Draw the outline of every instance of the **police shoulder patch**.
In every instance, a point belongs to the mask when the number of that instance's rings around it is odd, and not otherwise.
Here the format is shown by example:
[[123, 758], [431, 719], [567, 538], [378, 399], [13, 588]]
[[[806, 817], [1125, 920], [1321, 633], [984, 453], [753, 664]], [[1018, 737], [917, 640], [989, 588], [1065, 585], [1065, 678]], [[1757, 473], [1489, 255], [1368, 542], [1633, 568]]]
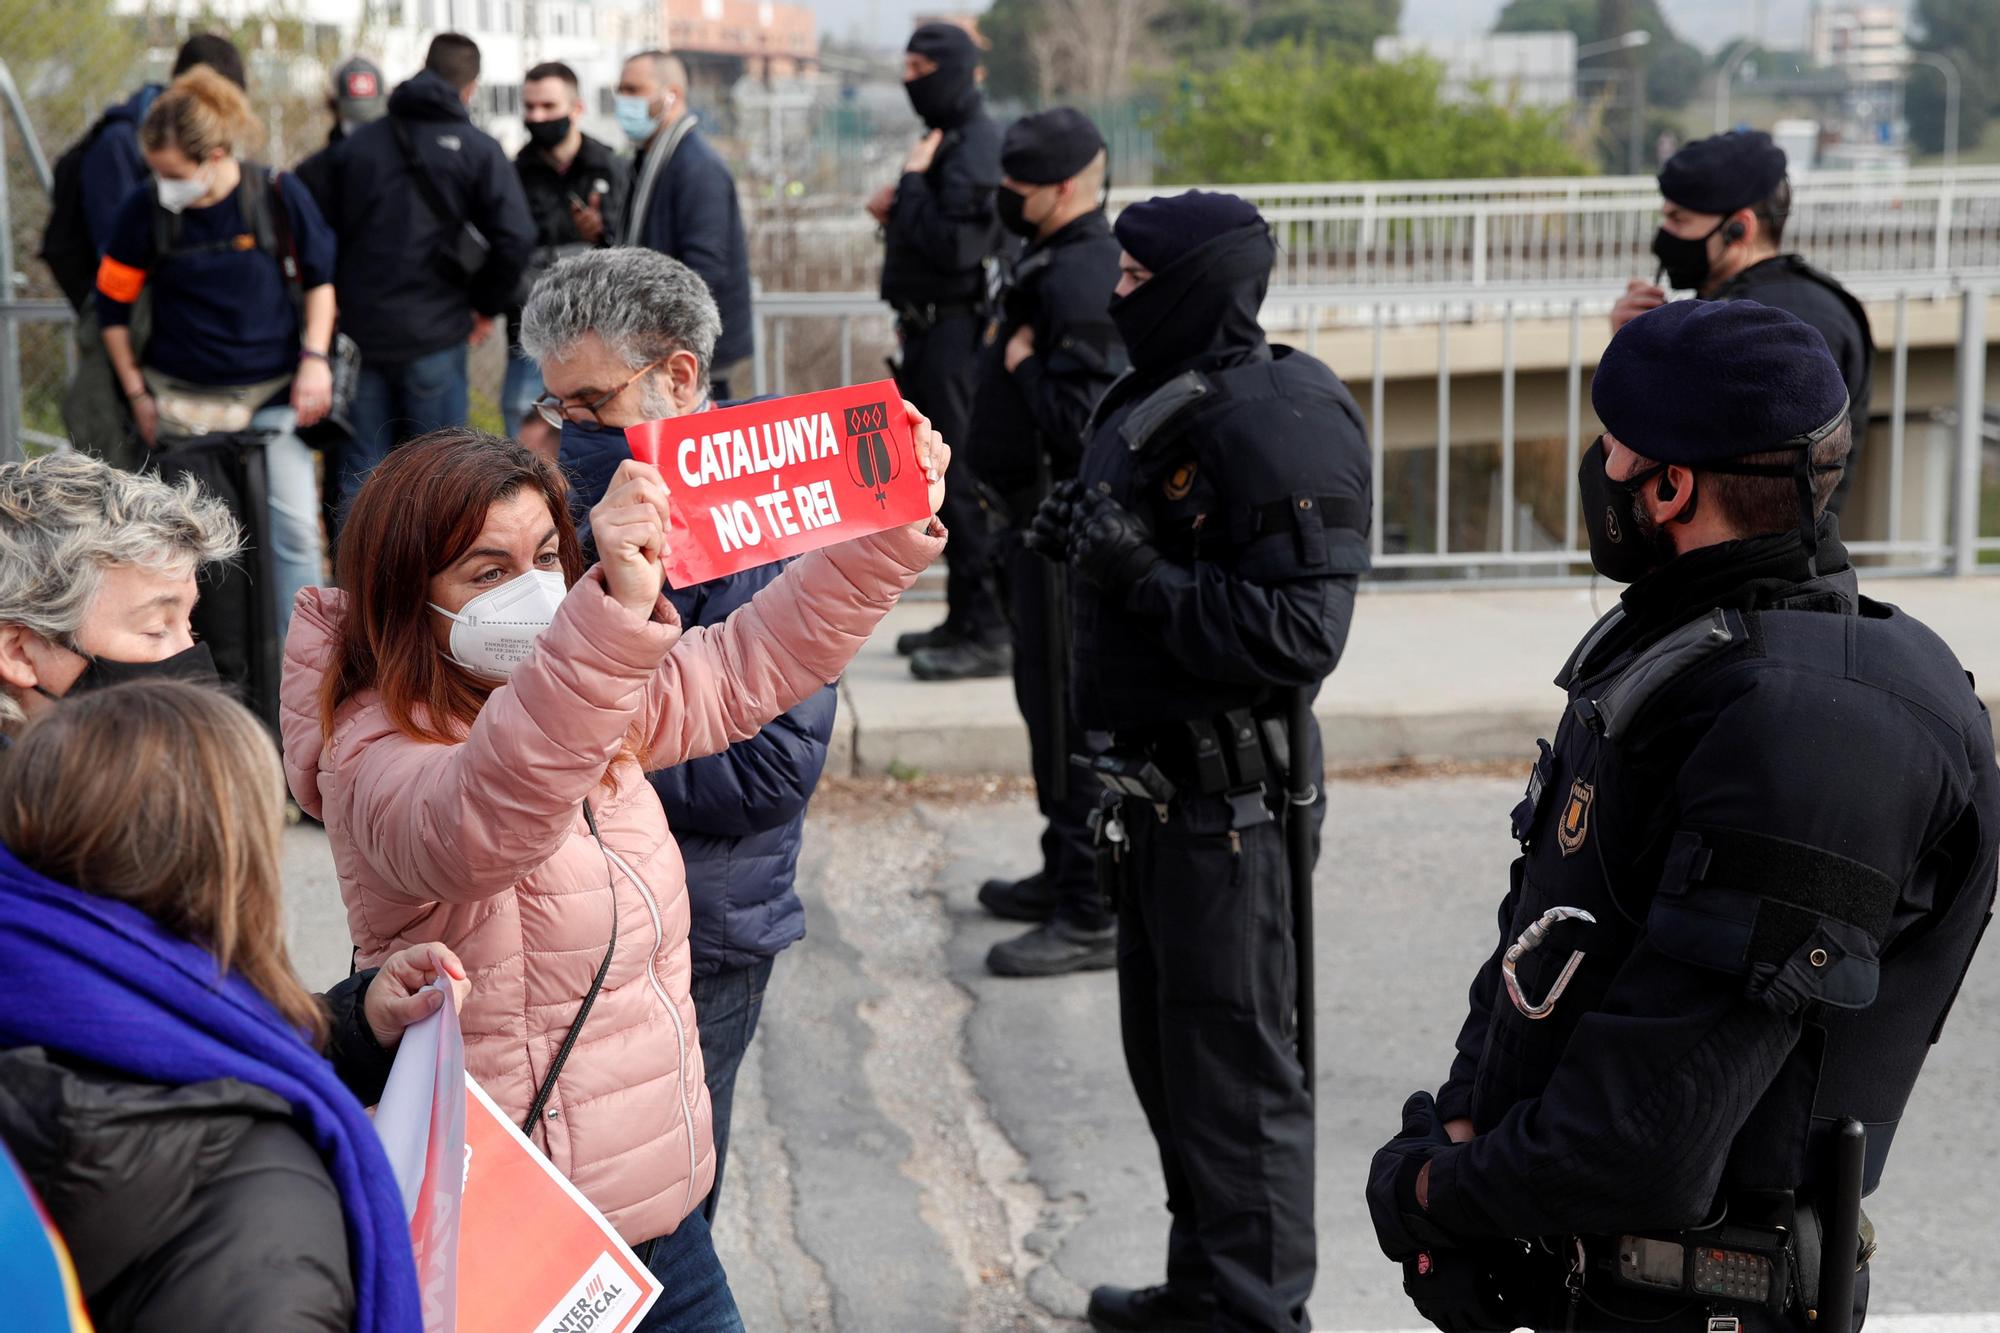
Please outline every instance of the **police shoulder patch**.
[[1583, 846], [1588, 834], [1590, 810], [1594, 797], [1594, 787], [1579, 778], [1574, 781], [1558, 830], [1558, 841], [1562, 854], [1566, 857], [1576, 852]]

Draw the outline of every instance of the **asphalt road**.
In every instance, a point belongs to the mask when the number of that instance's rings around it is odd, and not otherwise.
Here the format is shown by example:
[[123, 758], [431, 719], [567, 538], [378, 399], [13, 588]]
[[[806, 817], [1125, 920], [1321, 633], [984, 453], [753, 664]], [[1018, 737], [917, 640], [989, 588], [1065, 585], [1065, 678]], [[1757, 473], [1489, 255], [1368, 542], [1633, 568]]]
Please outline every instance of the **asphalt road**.
[[[1026, 800], [1000, 789], [926, 797], [887, 784], [839, 787], [816, 800], [802, 874], [810, 934], [780, 959], [740, 1087], [717, 1241], [750, 1330], [1070, 1329], [1093, 1283], [1146, 1284], [1161, 1277], [1166, 1223], [1157, 1160], [1122, 1067], [1111, 974], [1027, 981], [987, 977], [982, 956], [1016, 927], [984, 917], [972, 895], [981, 878], [1030, 870], [1038, 825]], [[1403, 1096], [1441, 1080], [1470, 974], [1486, 949], [1511, 850], [1504, 821], [1520, 785], [1511, 779], [1463, 777], [1336, 782], [1319, 878], [1319, 1279], [1311, 1311], [1322, 1330], [1410, 1329], [1420, 1324], [1372, 1240], [1360, 1191], [1369, 1154], [1395, 1129]], [[1881, 1236], [1871, 1330], [2000, 1331], [1999, 1226], [2000, 1164], [1985, 1133], [2000, 1095], [2000, 965], [1989, 944], [1907, 1111], [1883, 1188], [1867, 1205]], [[300, 829], [288, 844], [295, 959], [321, 985], [346, 971], [346, 938], [321, 835]]]

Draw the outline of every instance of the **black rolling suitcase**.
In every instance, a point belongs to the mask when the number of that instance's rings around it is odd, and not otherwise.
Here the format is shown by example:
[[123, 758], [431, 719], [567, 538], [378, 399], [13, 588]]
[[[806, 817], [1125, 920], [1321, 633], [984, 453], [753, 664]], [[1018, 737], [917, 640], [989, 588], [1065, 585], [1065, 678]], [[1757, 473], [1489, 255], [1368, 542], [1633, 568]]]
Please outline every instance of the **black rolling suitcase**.
[[209, 646], [220, 676], [278, 738], [278, 680], [281, 672], [280, 638], [272, 604], [274, 580], [269, 554], [266, 431], [246, 430], [178, 440], [153, 457], [159, 475], [172, 482], [193, 475], [204, 489], [225, 502], [244, 529], [245, 547], [239, 560], [206, 566], [199, 576], [199, 598], [192, 616], [195, 637]]

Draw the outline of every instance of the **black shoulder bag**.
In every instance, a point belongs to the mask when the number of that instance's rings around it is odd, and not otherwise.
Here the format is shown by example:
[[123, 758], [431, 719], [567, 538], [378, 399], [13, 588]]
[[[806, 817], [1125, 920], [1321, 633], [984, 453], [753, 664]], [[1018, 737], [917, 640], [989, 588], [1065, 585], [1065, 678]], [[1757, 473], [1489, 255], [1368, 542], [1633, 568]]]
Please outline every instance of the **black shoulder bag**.
[[447, 237], [432, 257], [442, 271], [456, 283], [468, 286], [487, 263], [492, 247], [478, 227], [448, 205], [429, 170], [418, 155], [407, 119], [390, 116], [392, 131], [414, 183], [430, 209], [447, 230]]
[[610, 940], [605, 954], [593, 978], [591, 985], [522, 1122], [523, 1133], [531, 1137], [555, 1088], [561, 1071], [570, 1055], [605, 980], [615, 952], [618, 924], [614, 867], [597, 826], [591, 806], [587, 800], [582, 803], [582, 812], [588, 828], [604, 856], [607, 870], [607, 887], [612, 890], [613, 919]]

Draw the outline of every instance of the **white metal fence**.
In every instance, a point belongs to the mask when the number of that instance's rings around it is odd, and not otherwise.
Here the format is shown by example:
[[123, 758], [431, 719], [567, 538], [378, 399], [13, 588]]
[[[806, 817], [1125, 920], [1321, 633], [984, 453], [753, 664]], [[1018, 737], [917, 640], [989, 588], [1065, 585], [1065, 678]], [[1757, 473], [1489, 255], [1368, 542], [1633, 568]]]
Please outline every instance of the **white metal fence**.
[[[1337, 336], [1345, 353], [1335, 364], [1368, 416], [1375, 461], [1373, 548], [1376, 568], [1390, 577], [1542, 581], [1570, 579], [1589, 572], [1572, 485], [1581, 451], [1596, 430], [1585, 390], [1611, 297], [1600, 284], [1488, 286], [1475, 297], [1453, 287], [1274, 287], [1263, 310], [1265, 325], [1310, 351]], [[2000, 568], [2000, 420], [1989, 414], [1987, 302], [2000, 290], [2000, 279], [1855, 279], [1857, 295], [1891, 313], [1874, 373], [1871, 433], [1860, 464], [1870, 504], [1850, 507], [1843, 529], [1850, 553], [1875, 566], [1900, 572], [1966, 573]], [[869, 292], [758, 294], [755, 391], [786, 394], [880, 376], [894, 348], [890, 317]], [[1430, 441], [1395, 445], [1391, 385], [1412, 382], [1430, 399], [1412, 414], [1435, 423]], [[1532, 388], [1546, 396], [1559, 384], [1561, 427], [1526, 440], [1520, 427], [1522, 394]], [[1462, 331], [1481, 325], [1497, 326], [1499, 351], [1495, 363], [1456, 368], [1450, 348]], [[1413, 333], [1435, 341], [1435, 358], [1415, 377], [1392, 367], [1384, 341]], [[1453, 409], [1454, 388], [1497, 379], [1497, 406], [1467, 429], [1466, 408]], [[1911, 335], [1920, 315], [1928, 326], [1949, 325], [1948, 337], [1918, 346]], [[1912, 388], [1912, 354], [1923, 360], [1933, 392], [1921, 399]], [[1562, 340], [1561, 354], [1549, 354], [1550, 337]], [[1537, 369], [1521, 366], [1532, 350]], [[1524, 480], [1531, 460], [1537, 484]]]
[[[1226, 186], [1256, 204], [1273, 225], [1281, 247], [1277, 285], [1510, 285], [1588, 280], [1615, 283], [1656, 273], [1650, 244], [1659, 222], [1660, 195], [1651, 177], [1521, 179], [1517, 180]], [[1784, 244], [1838, 275], [2000, 273], [2000, 166], [1941, 171], [1811, 173], [1797, 178]], [[805, 203], [753, 203], [746, 214], [756, 270], [774, 289], [811, 290], [869, 288], [879, 275], [880, 234], [857, 200], [820, 199]], [[1112, 191], [1113, 209], [1160, 191], [1139, 188]]]

